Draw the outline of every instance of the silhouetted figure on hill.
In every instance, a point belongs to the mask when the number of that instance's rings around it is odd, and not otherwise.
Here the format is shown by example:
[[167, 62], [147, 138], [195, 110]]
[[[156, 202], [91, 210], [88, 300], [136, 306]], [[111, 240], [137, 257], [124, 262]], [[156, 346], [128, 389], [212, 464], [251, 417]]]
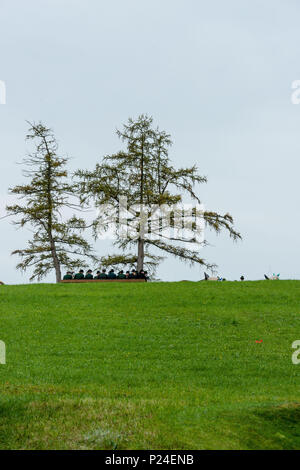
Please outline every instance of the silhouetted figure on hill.
[[79, 272], [75, 274], [74, 278], [75, 280], [79, 280], [84, 279], [84, 272], [85, 271], [81, 270]]
[[135, 269], [133, 269], [129, 275], [129, 279], [137, 279], [137, 273]]
[[106, 279], [107, 279], [106, 269], [102, 269], [102, 270], [101, 274], [99, 271], [98, 278], [99, 279], [103, 279], [101, 280]]
[[86, 274], [85, 277], [86, 280], [90, 280], [94, 279], [92, 272], [92, 271], [93, 270], [89, 269]]
[[140, 279], [146, 279], [145, 273], [144, 270], [142, 270], [137, 274], [137, 278]]
[[116, 275], [113, 269], [111, 269], [108, 274], [108, 279], [116, 279], [117, 276]]
[[63, 280], [72, 280], [73, 278], [72, 274], [69, 270], [63, 278]]

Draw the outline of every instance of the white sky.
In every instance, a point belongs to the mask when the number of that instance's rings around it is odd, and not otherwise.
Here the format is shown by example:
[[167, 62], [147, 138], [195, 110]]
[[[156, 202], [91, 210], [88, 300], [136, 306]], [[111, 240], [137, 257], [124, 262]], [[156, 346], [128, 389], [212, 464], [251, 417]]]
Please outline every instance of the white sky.
[[[203, 257], [219, 265], [219, 274], [229, 279], [238, 279], [242, 273], [249, 279], [262, 278], [264, 273], [281, 273], [281, 278], [299, 278], [299, 205], [300, 107], [291, 103], [291, 83], [300, 78], [299, 46], [300, 42], [299, 14], [300, 4], [298, 0], [215, 0], [210, 2], [199, 0], [113, 0], [109, 1], [89, 0], [0, 0], [0, 33], [1, 45], [0, 80], [5, 81], [7, 90], [6, 105], [0, 105], [0, 217], [8, 201], [7, 188], [23, 181], [18, 163], [26, 153], [26, 120], [41, 121], [54, 129], [62, 152], [72, 157], [71, 168], [92, 168], [102, 155], [116, 151], [121, 146], [114, 132], [130, 116], [135, 117], [142, 113], [151, 114], [159, 126], [171, 133], [174, 143], [170, 156], [177, 166], [197, 164], [201, 173], [208, 176], [208, 184], [200, 188], [200, 196], [206, 208], [231, 213], [245, 240], [235, 245], [225, 233], [217, 238], [206, 234], [213, 246], [203, 250]], [[0, 280], [9, 283], [28, 282], [29, 274], [23, 275], [15, 270], [16, 259], [10, 256], [11, 250], [25, 247], [30, 231], [17, 231], [6, 219], [1, 221]], [[203, 270], [196, 267], [192, 269], [180, 262], [168, 259], [162, 265], [158, 274], [163, 280], [198, 279], [203, 278]], [[97, 242], [99, 255], [109, 251], [108, 243]]]

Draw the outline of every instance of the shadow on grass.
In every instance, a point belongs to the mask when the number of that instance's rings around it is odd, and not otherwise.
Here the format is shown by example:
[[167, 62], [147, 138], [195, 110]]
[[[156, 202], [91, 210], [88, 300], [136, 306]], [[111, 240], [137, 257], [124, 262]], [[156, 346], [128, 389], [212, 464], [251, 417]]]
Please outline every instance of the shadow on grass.
[[23, 400], [13, 398], [7, 399], [2, 398], [0, 402], [0, 449], [8, 449], [11, 442], [15, 442], [18, 434], [16, 431], [16, 428], [19, 422], [25, 420], [27, 412], [26, 407], [26, 402]]
[[300, 449], [300, 404], [287, 403], [283, 405], [257, 410], [244, 417], [245, 422], [247, 422], [247, 426], [241, 426], [241, 444], [243, 448], [250, 449], [286, 449], [293, 450]]
[[[136, 448], [195, 449], [199, 448], [214, 449], [288, 449], [293, 450], [300, 449], [300, 403], [289, 403], [273, 406], [222, 411], [213, 410], [211, 415], [196, 414], [193, 406], [191, 415], [183, 414], [180, 421], [176, 417], [177, 409], [167, 406], [162, 408], [159, 418], [152, 420], [156, 414], [156, 403], [138, 403], [127, 401], [118, 402], [110, 400], [88, 398], [82, 399], [76, 398], [56, 397], [51, 399], [47, 396], [14, 398], [2, 398], [0, 402], [0, 449], [121, 449]], [[180, 425], [177, 430], [173, 427], [176, 419]], [[166, 418], [163, 425], [162, 416]]]

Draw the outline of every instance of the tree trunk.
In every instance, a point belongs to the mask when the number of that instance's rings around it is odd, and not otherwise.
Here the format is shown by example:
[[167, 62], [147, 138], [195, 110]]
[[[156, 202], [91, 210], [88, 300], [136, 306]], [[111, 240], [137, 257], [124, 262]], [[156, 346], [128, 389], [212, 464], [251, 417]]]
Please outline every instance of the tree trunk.
[[56, 275], [56, 281], [57, 283], [61, 282], [62, 276], [61, 278], [61, 273], [60, 264], [57, 258], [56, 253], [55, 254], [53, 257], [54, 264]]
[[140, 232], [138, 242], [138, 251], [137, 268], [138, 273], [143, 270], [144, 262], [144, 222], [143, 218], [144, 214], [143, 212], [144, 208], [143, 209], [144, 193], [144, 145], [145, 137], [143, 134], [142, 139], [141, 148], [140, 171], [140, 223], [139, 228]]
[[[48, 210], [48, 234], [49, 238], [50, 246], [53, 262], [56, 275], [56, 282], [58, 283], [62, 280], [61, 272], [60, 263], [57, 255], [55, 243], [53, 239], [52, 230], [53, 211], [52, 192], [52, 166], [51, 161], [49, 159], [47, 169], [47, 177], [48, 175], [47, 184], [47, 188]], [[44, 141], [48, 156], [51, 155], [48, 146], [47, 140], [44, 137]]]
[[52, 236], [50, 236], [50, 242], [52, 257], [56, 275], [56, 281], [58, 284], [61, 280], [61, 271], [60, 264], [59, 260], [57, 256], [55, 244], [52, 238]]
[[140, 231], [138, 241], [138, 250], [137, 267], [137, 271], [139, 272], [144, 269], [145, 248], [145, 239], [146, 227], [145, 222], [146, 224], [145, 217], [145, 212], [143, 206], [141, 205], [139, 228]]
[[138, 243], [138, 252], [137, 267], [137, 271], [139, 272], [144, 269], [144, 244], [145, 242], [143, 238], [139, 238]]

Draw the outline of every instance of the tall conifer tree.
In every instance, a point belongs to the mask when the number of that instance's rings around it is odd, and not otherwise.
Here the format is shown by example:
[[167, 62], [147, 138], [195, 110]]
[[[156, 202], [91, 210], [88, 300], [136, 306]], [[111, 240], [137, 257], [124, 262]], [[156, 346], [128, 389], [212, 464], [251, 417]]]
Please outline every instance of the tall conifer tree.
[[[129, 215], [124, 221], [119, 217], [115, 232], [115, 245], [122, 249], [124, 264], [135, 261], [138, 270], [143, 269], [145, 260], [153, 265], [161, 260], [149, 251], [153, 247], [186, 261], [199, 264], [209, 268], [214, 267], [199, 255], [199, 249], [207, 243], [203, 238], [203, 225], [198, 226], [192, 213], [185, 222], [181, 216], [181, 208], [186, 194], [195, 207], [201, 203], [197, 192], [197, 186], [206, 182], [206, 178], [200, 175], [196, 166], [176, 169], [170, 162], [169, 151], [172, 142], [169, 134], [153, 127], [153, 118], [146, 115], [140, 115], [137, 120], [129, 119], [122, 130], [117, 130], [117, 135], [125, 143], [126, 149], [112, 155], [106, 155], [93, 171], [79, 170], [75, 173], [79, 178], [79, 187], [82, 203], [93, 202], [100, 210], [94, 224], [96, 237], [100, 232], [109, 229], [116, 218], [116, 214], [120, 214], [120, 198], [126, 198]], [[232, 216], [228, 214], [222, 215], [212, 211], [203, 211], [200, 216], [205, 225], [217, 232], [224, 228], [235, 241], [241, 236], [234, 228]], [[109, 257], [110, 264], [116, 258], [116, 264], [120, 265], [122, 256], [116, 254]], [[127, 236], [120, 236], [120, 227], [126, 224]], [[173, 230], [173, 235], [165, 234], [168, 228]], [[135, 246], [135, 254], [126, 250]], [[178, 235], [181, 227], [184, 227], [183, 235]]]
[[68, 180], [68, 173], [66, 167], [68, 159], [58, 155], [58, 146], [53, 132], [41, 123], [37, 124], [30, 124], [29, 132], [26, 138], [34, 142], [34, 149], [23, 161], [27, 168], [23, 175], [29, 179], [27, 184], [15, 186], [9, 190], [11, 195], [18, 195], [23, 204], [17, 204], [6, 207], [8, 215], [17, 216], [16, 225], [20, 227], [28, 227], [33, 231], [33, 235], [26, 248], [16, 250], [12, 253], [21, 256], [21, 262], [17, 265], [18, 269], [25, 271], [29, 268], [33, 269], [32, 279], [41, 279], [54, 269], [56, 277], [56, 282], [60, 282], [62, 268], [73, 269], [83, 266], [87, 266], [85, 259], [96, 260], [91, 247], [82, 234], [86, 226], [85, 221], [75, 215], [65, 221], [63, 215], [64, 210], [78, 209], [79, 205], [75, 203], [73, 187]]

